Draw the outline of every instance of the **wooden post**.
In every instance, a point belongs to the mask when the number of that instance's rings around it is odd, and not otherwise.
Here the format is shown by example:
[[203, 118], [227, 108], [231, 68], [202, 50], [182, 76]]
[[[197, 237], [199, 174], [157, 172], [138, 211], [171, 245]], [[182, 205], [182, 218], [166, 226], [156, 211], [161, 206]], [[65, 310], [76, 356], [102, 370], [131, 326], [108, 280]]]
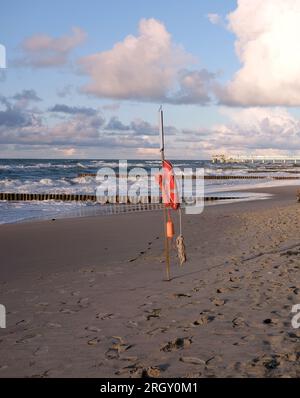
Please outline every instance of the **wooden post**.
[[[167, 281], [171, 281], [170, 270], [170, 247], [169, 240], [167, 234], [167, 223], [168, 219], [167, 208], [163, 205], [164, 211], [164, 224], [165, 246], [165, 253], [166, 269], [166, 273]], [[161, 154], [162, 166], [163, 168], [165, 157], [164, 148], [165, 150], [164, 130], [164, 126], [163, 111], [162, 107], [160, 107], [159, 111], [159, 115], [160, 137], [160, 150]]]

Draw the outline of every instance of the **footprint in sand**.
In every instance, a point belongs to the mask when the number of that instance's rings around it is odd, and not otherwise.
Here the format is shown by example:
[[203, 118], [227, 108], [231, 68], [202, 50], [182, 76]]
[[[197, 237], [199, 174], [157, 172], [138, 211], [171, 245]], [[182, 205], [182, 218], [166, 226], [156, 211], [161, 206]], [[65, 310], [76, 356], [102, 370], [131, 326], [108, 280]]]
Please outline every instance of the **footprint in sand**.
[[241, 280], [241, 278], [240, 277], [236, 277], [235, 275], [235, 277], [231, 276], [229, 279], [229, 281], [235, 283], [236, 282], [240, 282]]
[[272, 371], [276, 369], [280, 366], [280, 357], [279, 355], [275, 355], [269, 356], [264, 355], [261, 357], [255, 358], [252, 362], [252, 366], [262, 368], [262, 370]]
[[33, 340], [41, 337], [41, 334], [29, 334], [22, 337], [22, 338], [16, 341], [17, 344], [21, 343], [25, 343], [29, 342]]
[[93, 338], [87, 341], [87, 344], [91, 346], [94, 346], [100, 343], [101, 341], [102, 340], [96, 337], [94, 338]]
[[229, 288], [221, 287], [222, 288], [218, 288], [216, 292], [218, 293], [216, 294], [221, 294], [226, 293], [231, 290]]
[[289, 362], [295, 362], [299, 361], [300, 357], [300, 353], [291, 352], [289, 353], [288, 353], [284, 355], [285, 359]]
[[237, 317], [233, 319], [232, 324], [233, 324], [233, 328], [240, 328], [245, 327], [246, 323], [244, 318], [242, 317]]
[[287, 290], [290, 292], [292, 292], [296, 295], [300, 294], [300, 289], [295, 286], [290, 286]]
[[263, 323], [263, 324], [272, 326], [273, 325], [277, 325], [279, 321], [278, 319], [272, 318], [268, 318], [264, 320]]
[[168, 352], [174, 351], [182, 349], [189, 347], [192, 343], [192, 338], [190, 337], [186, 338], [177, 338], [174, 340], [169, 342], [165, 345], [161, 347], [161, 351]]
[[173, 296], [171, 297], [178, 298], [189, 298], [193, 296], [191, 294], [179, 293], [175, 293], [171, 295]]
[[217, 298], [211, 298], [210, 300], [214, 305], [219, 307], [220, 306], [224, 306], [226, 304], [227, 300], [225, 300]]
[[137, 328], [139, 326], [138, 322], [131, 320], [127, 322], [127, 327], [132, 328]]
[[16, 326], [24, 326], [22, 327], [29, 325], [31, 321], [30, 320], [26, 320], [25, 319], [18, 321], [17, 323], [16, 321]]
[[34, 355], [37, 356], [44, 355], [48, 354], [49, 350], [49, 347], [47, 346], [42, 346], [38, 347], [34, 352]]
[[199, 284], [192, 289], [193, 291], [194, 292], [198, 292], [202, 290], [200, 289], [203, 289], [206, 285], [206, 283], [202, 281], [200, 281]]
[[206, 325], [214, 321], [215, 320], [215, 316], [210, 315], [206, 314], [203, 314], [195, 321], [193, 323], [194, 326], [199, 326]]
[[44, 378], [49, 377], [49, 372], [52, 370], [50, 369], [48, 370], [47, 370], [42, 373], [38, 374], [34, 374], [29, 377], [33, 378]]
[[212, 357], [206, 361], [206, 366], [209, 370], [210, 367], [214, 368], [217, 365], [223, 362], [223, 360], [222, 356], [218, 355], [216, 355]]
[[79, 272], [84, 274], [89, 273], [93, 273], [95, 272], [95, 268], [91, 267], [87, 267], [85, 268], [81, 268], [83, 269], [79, 270]]
[[138, 257], [130, 259], [127, 261], [130, 263], [132, 263], [138, 260]]
[[90, 304], [89, 302], [89, 298], [80, 298], [77, 302], [78, 305], [83, 308], [87, 308]]
[[113, 341], [112, 345], [106, 353], [107, 354], [105, 354], [108, 359], [115, 359], [119, 358], [120, 354], [121, 354], [127, 351], [134, 346], [126, 343], [125, 342], [122, 337], [117, 336], [113, 336], [114, 341]]
[[72, 310], [68, 308], [64, 308], [66, 309], [60, 309], [60, 311], [58, 312], [65, 314], [74, 314], [78, 312], [78, 310], [74, 311], [76, 310]]
[[159, 307], [158, 309], [154, 309], [151, 311], [145, 311], [149, 314], [147, 315], [146, 316], [147, 321], [151, 320], [153, 318], [160, 318], [161, 310]]
[[234, 346], [239, 346], [246, 345], [250, 342], [255, 340], [256, 337], [253, 335], [245, 335], [247, 336], [242, 336], [240, 340], [240, 341], [233, 343]]
[[205, 365], [206, 363], [207, 362], [199, 358], [195, 357], [181, 357], [179, 360], [184, 363], [195, 365]]
[[142, 369], [141, 378], [158, 378], [162, 375], [160, 374], [164, 372], [171, 366], [168, 364], [162, 364], [155, 366], [151, 366], [147, 368]]
[[97, 326], [88, 326], [84, 328], [86, 329], [85, 330], [96, 333], [103, 331], [101, 329], [96, 327]]
[[96, 317], [97, 319], [106, 320], [115, 318], [115, 314], [111, 313], [100, 313], [96, 315]]

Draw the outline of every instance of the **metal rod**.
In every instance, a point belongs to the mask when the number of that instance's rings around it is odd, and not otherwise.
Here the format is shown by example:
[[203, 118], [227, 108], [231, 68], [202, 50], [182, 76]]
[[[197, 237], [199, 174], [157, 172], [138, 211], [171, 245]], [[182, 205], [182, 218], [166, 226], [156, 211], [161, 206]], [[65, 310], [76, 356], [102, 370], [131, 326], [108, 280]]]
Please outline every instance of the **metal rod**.
[[162, 160], [164, 160], [164, 151], [165, 147], [164, 136], [164, 121], [162, 105], [159, 110], [159, 119], [160, 137], [160, 151], [162, 155]]
[[[166, 269], [166, 273], [167, 281], [171, 281], [170, 270], [170, 249], [169, 240], [167, 234], [167, 226], [168, 216], [166, 207], [164, 205], [164, 224], [165, 246], [165, 253]], [[162, 105], [159, 110], [159, 116], [160, 138], [160, 150], [161, 154], [162, 166], [163, 168], [165, 158], [164, 149], [165, 149], [164, 134], [164, 125], [163, 112]]]

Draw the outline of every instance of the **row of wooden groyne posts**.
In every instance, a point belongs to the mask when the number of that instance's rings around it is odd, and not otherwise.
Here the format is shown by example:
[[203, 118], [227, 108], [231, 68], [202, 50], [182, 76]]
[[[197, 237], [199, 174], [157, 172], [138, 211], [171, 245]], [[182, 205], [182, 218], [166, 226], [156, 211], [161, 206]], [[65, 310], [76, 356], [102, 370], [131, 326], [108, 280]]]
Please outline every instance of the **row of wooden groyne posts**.
[[[87, 194], [75, 194], [53, 193], [22, 193], [0, 192], [0, 201], [48, 201], [79, 202], [97, 202], [103, 204], [162, 204], [162, 198], [160, 197], [147, 196], [143, 197], [126, 197], [122, 196], [106, 197], [99, 198], [95, 195]], [[210, 176], [204, 176], [204, 180], [234, 180], [241, 179], [256, 180], [269, 179], [271, 178], [275, 180], [300, 180], [300, 176], [272, 176], [274, 177], [243, 175], [245, 176], [230, 175], [224, 176], [212, 175]], [[205, 201], [211, 201], [230, 200], [239, 199], [236, 197], [209, 196], [202, 199]], [[87, 173], [83, 174], [79, 174], [79, 177], [96, 177], [96, 174], [92, 173]], [[191, 176], [192, 178], [196, 178], [195, 176]]]
[[[39, 193], [6, 193], [0, 192], [0, 201], [48, 201], [79, 202], [91, 202], [103, 204], [162, 204], [162, 197], [152, 196], [131, 197], [123, 196], [112, 196], [98, 197], [95, 195], [65, 194], [57, 193], [59, 194], [53, 193], [49, 194]], [[204, 201], [230, 200], [239, 199], [236, 197], [225, 197], [212, 196], [203, 198]], [[187, 198], [186, 200], [188, 204], [194, 199], [192, 198]]]
[[[271, 179], [276, 180], [300, 180], [300, 176], [265, 176], [259, 175], [261, 176], [247, 175], [207, 175], [203, 177], [205, 181], [206, 180], [244, 180], [242, 179], [251, 180]], [[79, 178], [90, 177], [96, 177], [97, 175], [93, 173], [85, 173], [77, 175]], [[192, 176], [185, 176], [185, 178], [190, 178], [195, 179], [200, 177]], [[117, 174], [116, 177], [120, 177]]]

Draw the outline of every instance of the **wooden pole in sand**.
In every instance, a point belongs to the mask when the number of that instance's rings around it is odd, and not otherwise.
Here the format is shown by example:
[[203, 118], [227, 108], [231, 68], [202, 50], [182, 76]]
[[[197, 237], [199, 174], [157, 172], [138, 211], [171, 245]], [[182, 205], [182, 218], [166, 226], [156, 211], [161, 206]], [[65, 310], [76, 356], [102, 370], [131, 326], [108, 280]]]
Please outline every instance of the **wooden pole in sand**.
[[[169, 240], [167, 234], [167, 226], [168, 216], [166, 207], [164, 205], [164, 223], [165, 245], [165, 253], [166, 269], [166, 273], [167, 281], [170, 281], [170, 253]], [[160, 150], [161, 154], [162, 166], [163, 168], [165, 157], [164, 148], [165, 150], [164, 131], [164, 125], [163, 112], [162, 105], [159, 110], [159, 115], [160, 137]]]

